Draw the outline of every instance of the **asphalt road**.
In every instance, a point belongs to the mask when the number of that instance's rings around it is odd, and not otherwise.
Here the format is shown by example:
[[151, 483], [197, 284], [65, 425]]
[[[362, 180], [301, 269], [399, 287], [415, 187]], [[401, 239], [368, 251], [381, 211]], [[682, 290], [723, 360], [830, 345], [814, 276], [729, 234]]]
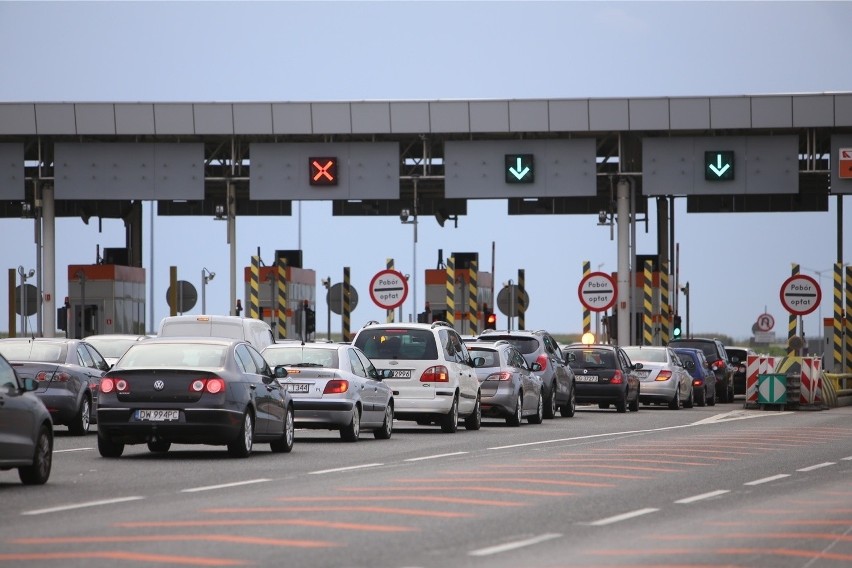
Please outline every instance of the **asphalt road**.
[[576, 416], [510, 429], [502, 421], [486, 420], [481, 431], [444, 434], [437, 428], [396, 421], [393, 438], [383, 442], [364, 432], [358, 444], [343, 443], [335, 432], [298, 431], [293, 453], [272, 455], [263, 445], [249, 459], [230, 459], [223, 447], [175, 446], [167, 455], [151, 455], [145, 446], [129, 446], [120, 460], [100, 458], [94, 434], [73, 438], [59, 426], [52, 474], [47, 486], [22, 487], [14, 470], [0, 473], [0, 566], [247, 566], [404, 568], [570, 566], [688, 566], [831, 567], [852, 565], [852, 407], [798, 412], [743, 410], [740, 403], [674, 411], [652, 406], [627, 415], [580, 406]]

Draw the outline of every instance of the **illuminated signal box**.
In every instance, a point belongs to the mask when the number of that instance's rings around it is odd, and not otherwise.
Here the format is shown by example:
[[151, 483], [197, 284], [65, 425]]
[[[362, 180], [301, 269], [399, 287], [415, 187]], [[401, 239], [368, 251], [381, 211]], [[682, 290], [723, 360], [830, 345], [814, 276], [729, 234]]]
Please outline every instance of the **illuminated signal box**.
[[309, 183], [313, 186], [336, 186], [338, 183], [338, 162], [337, 157], [309, 157]]
[[504, 154], [504, 166], [505, 182], [509, 184], [529, 184], [534, 183], [535, 179], [534, 172], [534, 159], [533, 154]]

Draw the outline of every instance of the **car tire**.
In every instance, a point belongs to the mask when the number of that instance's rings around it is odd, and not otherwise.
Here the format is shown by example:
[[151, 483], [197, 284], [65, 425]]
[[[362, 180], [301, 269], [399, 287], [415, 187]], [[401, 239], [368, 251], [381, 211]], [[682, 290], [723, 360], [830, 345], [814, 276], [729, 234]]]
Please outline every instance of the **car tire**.
[[238, 435], [235, 440], [227, 444], [228, 453], [233, 457], [242, 458], [246, 458], [251, 454], [253, 446], [254, 428], [254, 421], [252, 413], [247, 410], [244, 415], [243, 421]]
[[121, 456], [124, 450], [125, 444], [118, 442], [114, 442], [107, 437], [106, 435], [99, 432], [98, 435], [98, 449], [101, 456], [107, 458], [117, 458]]
[[670, 410], [680, 410], [682, 407], [682, 402], [680, 398], [679, 390], [676, 390], [672, 398], [667, 405]]
[[523, 394], [519, 392], [516, 398], [516, 404], [512, 416], [506, 418], [506, 422], [508, 426], [515, 427], [520, 426], [522, 419], [523, 410], [522, 405]]
[[350, 422], [347, 426], [341, 428], [340, 433], [341, 438], [346, 442], [351, 442], [349, 443], [357, 442], [360, 436], [360, 408], [356, 405], [353, 410]]
[[638, 412], [639, 410], [639, 392], [638, 389], [636, 394], [635, 399], [628, 404], [628, 409], [632, 412]]
[[694, 395], [693, 390], [690, 385], [689, 390], [689, 398], [684, 403], [684, 408], [690, 409], [694, 407]]
[[458, 420], [459, 416], [458, 407], [458, 396], [456, 395], [453, 400], [452, 406], [450, 412], [439, 419], [439, 423], [442, 431], [446, 433], [455, 433], [458, 428]]
[[716, 402], [716, 397], [715, 392], [714, 395], [712, 397], [708, 398], [707, 399], [707, 405], [710, 406], [715, 406]]
[[470, 430], [475, 431], [480, 429], [482, 424], [482, 413], [479, 392], [477, 395], [474, 410], [471, 415], [467, 416], [464, 421], [466, 430]]
[[381, 439], [386, 440], [391, 438], [393, 429], [394, 411], [393, 404], [389, 402], [386, 406], [383, 423], [380, 429], [374, 430], [374, 437], [377, 439]]
[[707, 404], [706, 397], [706, 386], [705, 388], [701, 390], [697, 399], [696, 398], [696, 403], [699, 407], [703, 407]]
[[556, 386], [555, 382], [551, 384], [549, 396], [545, 400], [544, 414], [544, 418], [551, 419], [555, 418], [557, 409], [556, 398]]
[[615, 404], [616, 411], [619, 413], [625, 413], [627, 410], [626, 392], [619, 401], [618, 400]]
[[735, 401], [735, 396], [733, 386], [730, 386], [727, 391], [727, 402], [732, 403], [736, 402]]
[[560, 412], [563, 417], [574, 417], [576, 412], [576, 400], [574, 388], [572, 387], [570, 396], [569, 401], [562, 405], [560, 409]]
[[167, 453], [171, 446], [171, 442], [165, 441], [161, 439], [156, 439], [147, 442], [147, 446], [150, 452], [155, 453]]
[[77, 413], [72, 420], [68, 427], [69, 429], [69, 433], [73, 435], [84, 435], [89, 431], [91, 415], [91, 404], [88, 396], [84, 395]]
[[540, 393], [539, 394], [537, 404], [537, 409], [535, 414], [527, 418], [529, 424], [541, 424], [543, 421], [544, 404], [543, 399]]
[[35, 446], [32, 465], [18, 468], [19, 478], [24, 485], [41, 485], [46, 483], [50, 475], [52, 464], [53, 443], [52, 430], [47, 426], [41, 426]]
[[270, 448], [273, 453], [288, 453], [292, 451], [294, 443], [295, 430], [294, 425], [294, 411], [292, 406], [288, 406], [286, 411], [282, 436], [280, 439], [270, 442]]

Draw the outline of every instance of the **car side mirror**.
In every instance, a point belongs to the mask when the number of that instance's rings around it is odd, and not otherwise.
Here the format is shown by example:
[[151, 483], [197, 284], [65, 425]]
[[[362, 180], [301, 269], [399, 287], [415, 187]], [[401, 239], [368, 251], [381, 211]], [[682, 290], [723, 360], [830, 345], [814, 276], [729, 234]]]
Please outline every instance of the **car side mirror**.
[[383, 369], [379, 371], [378, 370], [379, 380], [380, 380], [392, 378], [393, 372], [391, 369]]
[[536, 372], [540, 371], [542, 368], [541, 364], [536, 361], [535, 363], [534, 361], [530, 367], [531, 371]]
[[568, 363], [574, 362], [576, 359], [575, 353], [570, 352], [566, 354], [565, 358], [565, 362]]
[[29, 392], [38, 390], [38, 385], [36, 381], [32, 378], [24, 378], [24, 391]]
[[478, 357], [473, 358], [473, 367], [483, 367], [485, 363], [485, 358], [481, 356], [476, 356]]
[[637, 363], [633, 364], [633, 369], [635, 370], [639, 370], [643, 368], [643, 364], [641, 363]]
[[288, 377], [289, 373], [284, 365], [276, 365], [274, 371], [274, 377], [280, 379]]
[[688, 360], [683, 363], [684, 368], [691, 371], [695, 368], [695, 364], [692, 360]]

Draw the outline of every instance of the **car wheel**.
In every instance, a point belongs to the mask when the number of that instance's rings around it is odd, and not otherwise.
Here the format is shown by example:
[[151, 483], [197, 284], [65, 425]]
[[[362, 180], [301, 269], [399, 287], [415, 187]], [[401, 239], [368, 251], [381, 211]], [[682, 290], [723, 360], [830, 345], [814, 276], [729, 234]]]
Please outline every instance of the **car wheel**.
[[392, 403], [389, 402], [386, 406], [383, 423], [381, 428], [374, 431], [374, 437], [377, 439], [390, 439], [392, 435], [394, 412]]
[[122, 455], [125, 445], [124, 443], [116, 442], [111, 441], [106, 435], [99, 432], [98, 435], [98, 449], [101, 456], [107, 458], [117, 458]]
[[458, 397], [455, 396], [449, 413], [441, 417], [439, 421], [441, 430], [446, 433], [456, 433], [458, 426], [458, 419], [459, 415], [458, 410]]
[[465, 418], [465, 428], [468, 430], [478, 430], [481, 428], [482, 420], [482, 414], [481, 409], [480, 396], [477, 392], [477, 398], [475, 404], [474, 410], [472, 414]]
[[551, 419], [555, 417], [557, 409], [556, 396], [556, 385], [554, 381], [550, 388], [550, 393], [545, 402], [545, 407], [544, 418]]
[[629, 403], [628, 407], [631, 412], [638, 412], [639, 408], [639, 390], [637, 390], [636, 395], [634, 400]]
[[246, 411], [244, 417], [242, 426], [236, 440], [230, 442], [227, 446], [229, 454], [233, 457], [245, 458], [250, 455], [253, 447], [254, 423], [251, 411]]
[[736, 402], [735, 401], [735, 396], [733, 386], [730, 386], [727, 391], [727, 402], [732, 403]]
[[46, 483], [51, 472], [53, 444], [52, 431], [46, 426], [42, 426], [39, 433], [34, 452], [33, 461], [32, 465], [18, 468], [18, 471], [21, 482], [26, 485], [40, 485]]
[[561, 406], [560, 412], [563, 417], [574, 417], [576, 410], [576, 399], [574, 389], [572, 386], [570, 397], [568, 402]]
[[84, 435], [89, 431], [90, 423], [91, 405], [88, 397], [84, 396], [77, 413], [74, 417], [69, 425], [69, 432], [74, 435]]
[[155, 439], [148, 442], [147, 445], [150, 452], [157, 453], [166, 453], [170, 448], [172, 442], [165, 441], [161, 439]]
[[678, 410], [682, 408], [682, 402], [680, 398], [679, 390], [676, 390], [672, 398], [668, 404], [668, 408], [672, 410]]
[[707, 399], [707, 405], [710, 406], [715, 406], [716, 402], [716, 396], [714, 392], [714, 395], [711, 397]]
[[706, 404], [706, 387], [700, 391], [699, 394], [698, 398], [696, 400], [696, 404], [700, 407], [704, 407]]
[[544, 404], [543, 399], [540, 393], [539, 394], [537, 404], [536, 414], [527, 418], [529, 424], [541, 424], [543, 421]]
[[523, 394], [519, 392], [516, 398], [516, 403], [514, 411], [512, 415], [506, 419], [507, 425], [514, 427], [520, 426], [522, 419], [522, 402]]
[[289, 453], [293, 449], [295, 432], [294, 423], [294, 411], [292, 406], [288, 406], [285, 416], [283, 432], [281, 438], [270, 443], [271, 451], [274, 453]]
[[684, 407], [690, 409], [688, 408], [693, 408], [694, 404], [694, 395], [693, 390], [690, 385], [689, 390], [689, 397], [685, 403], [684, 402]]
[[340, 430], [340, 434], [342, 439], [347, 442], [357, 442], [360, 435], [360, 408], [356, 405], [353, 411], [351, 419], [349, 424]]
[[624, 393], [621, 399], [615, 403], [615, 408], [618, 413], [625, 413], [627, 410], [626, 392]]

